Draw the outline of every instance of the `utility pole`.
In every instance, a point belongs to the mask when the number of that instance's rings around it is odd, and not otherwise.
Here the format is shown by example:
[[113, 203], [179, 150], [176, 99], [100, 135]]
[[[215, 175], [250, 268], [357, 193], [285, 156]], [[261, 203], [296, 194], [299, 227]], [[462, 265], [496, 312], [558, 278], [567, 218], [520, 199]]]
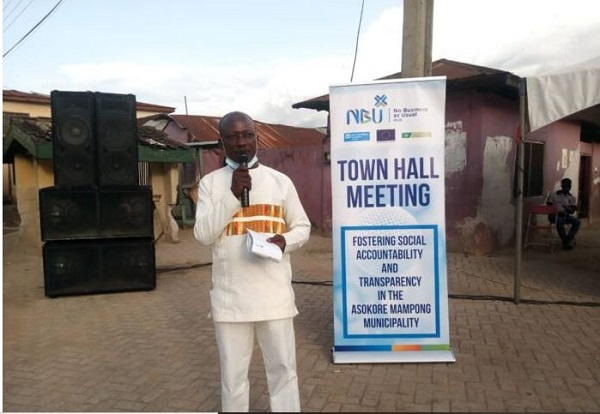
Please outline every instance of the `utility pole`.
[[434, 7], [434, 0], [404, 0], [403, 21], [402, 60], [402, 77], [406, 78], [431, 76], [433, 11]]

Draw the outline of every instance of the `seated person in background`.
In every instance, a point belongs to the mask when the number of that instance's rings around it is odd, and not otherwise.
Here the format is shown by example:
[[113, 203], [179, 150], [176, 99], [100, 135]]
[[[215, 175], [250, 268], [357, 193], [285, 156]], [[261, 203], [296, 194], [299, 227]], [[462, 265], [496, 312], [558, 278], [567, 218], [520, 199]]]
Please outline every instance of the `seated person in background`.
[[[555, 220], [556, 228], [562, 242], [563, 249], [568, 250], [573, 249], [572, 242], [580, 227], [580, 220], [573, 215], [576, 210], [576, 202], [575, 197], [570, 194], [570, 191], [572, 183], [570, 179], [564, 178], [561, 182], [561, 189], [549, 195], [547, 204], [556, 206], [557, 212]], [[565, 224], [569, 224], [570, 228], [568, 234], [565, 232]]]

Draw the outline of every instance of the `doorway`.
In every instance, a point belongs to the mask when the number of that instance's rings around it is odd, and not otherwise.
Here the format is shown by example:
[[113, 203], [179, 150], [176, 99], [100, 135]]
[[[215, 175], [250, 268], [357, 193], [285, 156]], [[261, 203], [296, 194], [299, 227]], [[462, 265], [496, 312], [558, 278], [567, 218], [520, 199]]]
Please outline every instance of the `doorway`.
[[589, 214], [589, 210], [591, 181], [592, 156], [582, 155], [580, 160], [579, 183], [579, 189], [577, 198], [578, 206], [578, 218], [588, 218]]

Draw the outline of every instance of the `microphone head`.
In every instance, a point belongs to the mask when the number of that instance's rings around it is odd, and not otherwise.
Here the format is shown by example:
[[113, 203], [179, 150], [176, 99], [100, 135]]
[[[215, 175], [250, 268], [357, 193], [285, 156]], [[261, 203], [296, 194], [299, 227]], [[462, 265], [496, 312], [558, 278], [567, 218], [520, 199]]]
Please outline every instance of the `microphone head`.
[[241, 163], [246, 163], [249, 161], [249, 157], [247, 152], [243, 150], [242, 150], [237, 153], [238, 159], [240, 162]]

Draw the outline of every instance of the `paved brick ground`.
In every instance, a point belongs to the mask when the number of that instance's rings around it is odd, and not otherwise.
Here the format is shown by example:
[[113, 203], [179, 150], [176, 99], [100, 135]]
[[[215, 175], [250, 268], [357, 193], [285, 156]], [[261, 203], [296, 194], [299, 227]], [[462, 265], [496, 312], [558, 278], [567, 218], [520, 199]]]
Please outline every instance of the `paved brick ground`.
[[[600, 227], [585, 227], [579, 235], [577, 248], [570, 252], [527, 251], [523, 254], [521, 304], [513, 304], [513, 251], [505, 251], [486, 257], [448, 254], [450, 306], [450, 338], [456, 357], [455, 363], [406, 364], [333, 364], [330, 352], [333, 341], [331, 274], [331, 239], [316, 235], [293, 259], [295, 288], [300, 315], [296, 319], [302, 411], [475, 412], [599, 412], [600, 404]], [[21, 245], [16, 232], [4, 235], [3, 289], [3, 412], [91, 411], [200, 412], [218, 411], [220, 404], [219, 373], [212, 324], [207, 317], [210, 282], [210, 252], [193, 241], [190, 229], [180, 232], [181, 243], [171, 245], [162, 239], [157, 244], [158, 287], [153, 291], [51, 298], [44, 297], [41, 250]], [[262, 360], [257, 350], [251, 365], [251, 410], [268, 411], [268, 395]]]

